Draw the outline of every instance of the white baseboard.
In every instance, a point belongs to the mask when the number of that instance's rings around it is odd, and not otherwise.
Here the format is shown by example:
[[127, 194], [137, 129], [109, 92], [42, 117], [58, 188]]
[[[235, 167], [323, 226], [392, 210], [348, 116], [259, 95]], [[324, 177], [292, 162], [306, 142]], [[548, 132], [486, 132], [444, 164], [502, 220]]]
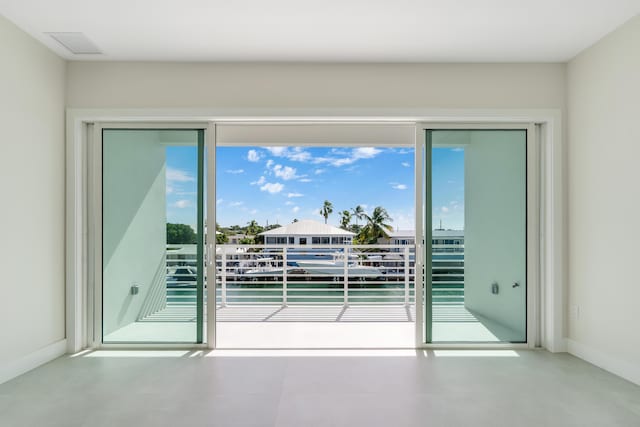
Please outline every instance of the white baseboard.
[[636, 384], [640, 385], [640, 364], [624, 361], [614, 356], [610, 355], [588, 346], [567, 338], [567, 349], [569, 353], [625, 379]]
[[19, 358], [19, 359], [3, 364], [0, 368], [0, 384], [10, 380], [39, 366], [63, 355], [66, 353], [66, 339], [63, 339], [26, 355]]
[[542, 348], [552, 353], [563, 353], [568, 352], [568, 346], [566, 338], [555, 338], [548, 341], [542, 341]]

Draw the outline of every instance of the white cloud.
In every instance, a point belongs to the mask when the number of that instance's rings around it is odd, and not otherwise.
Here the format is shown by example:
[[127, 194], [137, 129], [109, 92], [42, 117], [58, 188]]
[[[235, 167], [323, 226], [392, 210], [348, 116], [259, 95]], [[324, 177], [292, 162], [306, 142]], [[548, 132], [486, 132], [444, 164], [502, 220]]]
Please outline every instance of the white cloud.
[[463, 152], [464, 150], [464, 148], [460, 147], [455, 147], [457, 148], [452, 148], [451, 151], [456, 152]]
[[273, 166], [274, 162], [272, 159], [269, 159], [266, 163], [266, 167], [269, 169]]
[[260, 160], [260, 156], [256, 150], [251, 149], [251, 150], [248, 151], [247, 156], [247, 160], [249, 160], [251, 162], [257, 162]]
[[284, 185], [280, 183], [266, 183], [260, 187], [261, 192], [262, 191], [266, 191], [272, 194], [274, 194], [278, 193], [282, 191], [284, 187]]
[[285, 205], [290, 206], [295, 204], [295, 203], [291, 201], [287, 201], [286, 200]]
[[383, 151], [374, 147], [357, 147], [359, 148], [352, 149], [350, 153], [346, 153], [338, 150], [332, 150], [332, 154], [340, 154], [347, 155], [347, 157], [319, 157], [313, 160], [316, 163], [327, 163], [335, 167], [340, 167], [345, 165], [349, 165], [361, 159], [371, 159]]
[[174, 191], [174, 187], [172, 186], [167, 182], [166, 189], [166, 194], [172, 194]]
[[178, 169], [170, 168], [166, 168], [166, 177], [167, 181], [172, 182], [192, 182], [196, 179], [186, 171]]
[[411, 166], [409, 162], [403, 162], [400, 164], [404, 167], [409, 168]]
[[351, 164], [357, 160], [358, 159], [352, 158], [341, 158], [337, 159], [334, 159], [329, 161], [332, 166], [338, 167], [346, 165]]
[[179, 200], [174, 203], [173, 206], [174, 207], [182, 209], [185, 208], [192, 206], [191, 201], [184, 199], [183, 200]]
[[315, 169], [314, 174], [318, 175], [323, 173], [326, 172], [326, 169]]
[[360, 159], [363, 158], [372, 158], [379, 154], [382, 150], [372, 147], [359, 147], [353, 150], [353, 157]]
[[260, 176], [260, 178], [256, 181], [251, 182], [250, 185], [263, 185], [266, 181], [265, 177], [264, 176]]
[[408, 188], [407, 185], [403, 184], [392, 184], [392, 188], [399, 190], [406, 190]]
[[442, 205], [441, 210], [443, 213], [447, 213], [449, 212], [449, 208], [445, 206], [443, 206]]
[[265, 149], [269, 151], [272, 155], [279, 157], [281, 157], [285, 155], [287, 151], [287, 147], [283, 147], [277, 146], [279, 147], [265, 147]]
[[242, 169], [237, 169], [233, 170], [226, 170], [226, 173], [233, 174], [240, 174], [244, 173], [244, 170]]
[[296, 206], [292, 208], [292, 212], [295, 213], [296, 213], [301, 209], [297, 206]]
[[238, 207], [243, 205], [245, 203], [241, 201], [236, 201], [238, 202], [230, 202], [229, 205], [231, 207]]
[[221, 198], [216, 200], [216, 204], [219, 204], [223, 202], [225, 200]]
[[273, 167], [273, 171], [276, 176], [284, 180], [290, 180], [294, 178], [296, 178], [296, 169], [288, 166], [283, 167], [283, 166], [278, 164]]
[[[315, 157], [303, 147], [279, 147], [264, 147], [270, 154], [276, 157], [285, 158], [292, 161], [308, 163], [323, 164], [328, 164], [338, 167], [351, 164], [360, 159], [369, 159], [378, 155], [383, 150], [373, 147], [360, 147], [352, 149], [347, 149], [343, 148], [330, 150], [328, 157]], [[271, 168], [275, 162], [267, 161], [267, 168]], [[325, 172], [323, 169], [316, 169], [315, 173], [318, 174]]]
[[249, 213], [253, 215], [254, 215], [259, 212], [258, 211], [257, 209], [252, 209]]
[[303, 178], [299, 179], [299, 182], [308, 183], [308, 182], [312, 182], [312, 180], [308, 178]]
[[398, 154], [413, 154], [415, 150], [411, 149], [401, 148], [399, 149], [391, 149], [389, 150], [394, 151]]
[[265, 147], [265, 149], [269, 151], [272, 156], [279, 157], [284, 157], [292, 161], [301, 162], [310, 162], [313, 158], [310, 152], [305, 151], [303, 147]]
[[305, 151], [299, 151], [301, 152], [297, 152], [291, 153], [287, 156], [289, 160], [293, 161], [302, 162], [306, 162], [310, 161], [312, 157], [310, 153]]
[[303, 197], [303, 194], [299, 193], [288, 193], [287, 196], [288, 198], [292, 198]]

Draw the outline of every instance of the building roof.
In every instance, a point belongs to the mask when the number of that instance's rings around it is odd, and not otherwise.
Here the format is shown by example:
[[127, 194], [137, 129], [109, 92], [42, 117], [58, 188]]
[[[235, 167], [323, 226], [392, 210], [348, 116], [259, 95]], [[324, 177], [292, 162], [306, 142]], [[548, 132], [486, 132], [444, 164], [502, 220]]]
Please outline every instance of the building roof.
[[390, 238], [411, 238], [415, 237], [415, 230], [394, 230], [392, 231], [388, 231], [388, 234]]
[[[464, 237], [464, 230], [433, 230], [432, 235], [434, 237]], [[415, 230], [394, 230], [389, 232], [388, 233], [390, 238], [415, 238]]]
[[464, 230], [433, 230], [432, 235], [434, 237], [464, 237]]
[[355, 236], [355, 233], [350, 232], [327, 224], [312, 220], [302, 220], [274, 229], [260, 233], [260, 235], [271, 236], [351, 236]]

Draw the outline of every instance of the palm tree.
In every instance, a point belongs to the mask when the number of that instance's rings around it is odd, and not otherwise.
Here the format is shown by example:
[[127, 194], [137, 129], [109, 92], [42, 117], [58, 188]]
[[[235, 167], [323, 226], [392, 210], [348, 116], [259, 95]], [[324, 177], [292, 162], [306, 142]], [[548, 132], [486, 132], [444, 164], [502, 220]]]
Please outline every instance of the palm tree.
[[341, 222], [341, 228], [348, 230], [349, 224], [351, 220], [352, 215], [351, 214], [348, 210], [344, 210], [340, 213], [341, 217], [340, 224]]
[[365, 215], [365, 212], [362, 206], [361, 205], [357, 205], [356, 207], [352, 209], [353, 216], [355, 217], [356, 221], [356, 225], [358, 225], [358, 219], [363, 219]]
[[328, 217], [333, 211], [333, 207], [332, 203], [327, 200], [325, 200], [323, 206], [320, 211], [320, 213], [325, 219], [325, 224], [327, 224]]
[[249, 235], [254, 235], [254, 236], [260, 232], [260, 228], [261, 228], [258, 224], [256, 220], [251, 220], [248, 224], [248, 225], [246, 229], [246, 233]]
[[389, 237], [388, 231], [392, 231], [393, 227], [387, 223], [393, 221], [384, 207], [378, 206], [374, 210], [371, 216], [364, 214], [367, 224], [362, 229], [358, 238], [361, 241], [371, 244], [376, 242], [379, 237]]

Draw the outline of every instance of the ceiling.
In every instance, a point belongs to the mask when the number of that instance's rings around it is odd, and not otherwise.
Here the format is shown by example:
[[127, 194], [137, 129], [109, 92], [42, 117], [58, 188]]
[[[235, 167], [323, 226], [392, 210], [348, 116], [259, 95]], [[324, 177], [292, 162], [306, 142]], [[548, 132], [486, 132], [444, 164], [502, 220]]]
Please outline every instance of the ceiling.
[[[565, 62], [640, 12], [640, 0], [225, 0], [0, 0], [0, 13], [63, 57], [72, 60], [256, 61], [365, 62]], [[82, 32], [103, 51], [103, 55], [73, 55], [49, 36], [46, 32]]]

